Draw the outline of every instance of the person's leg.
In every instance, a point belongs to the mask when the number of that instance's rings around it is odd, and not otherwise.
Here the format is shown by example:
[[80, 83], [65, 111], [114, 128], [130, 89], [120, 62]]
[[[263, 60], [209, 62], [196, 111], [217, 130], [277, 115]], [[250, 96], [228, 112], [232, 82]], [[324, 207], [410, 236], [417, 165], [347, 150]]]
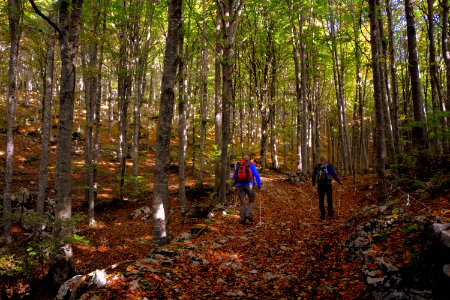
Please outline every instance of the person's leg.
[[319, 203], [319, 207], [321, 215], [321, 219], [325, 219], [325, 213], [324, 200], [326, 188], [326, 185], [318, 185], [318, 191]]
[[245, 212], [246, 214], [246, 202], [245, 204], [246, 191], [244, 186], [240, 186], [242, 187], [239, 187], [239, 191], [240, 207], [240, 221], [241, 223], [245, 223], [246, 217]]
[[326, 192], [327, 196], [328, 212], [329, 217], [334, 215], [333, 209], [332, 192], [332, 185], [330, 184], [328, 185], [327, 186]]
[[253, 215], [254, 204], [255, 196], [254, 190], [252, 185], [249, 185], [245, 187], [247, 195], [248, 195], [249, 199], [249, 203], [246, 209], [246, 212], [245, 217], [252, 223], [254, 222]]

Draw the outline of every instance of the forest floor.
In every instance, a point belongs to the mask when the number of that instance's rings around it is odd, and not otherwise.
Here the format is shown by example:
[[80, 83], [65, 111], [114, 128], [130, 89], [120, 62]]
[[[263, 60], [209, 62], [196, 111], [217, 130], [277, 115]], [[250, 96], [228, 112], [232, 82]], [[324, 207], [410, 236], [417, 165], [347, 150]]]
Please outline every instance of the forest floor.
[[[83, 236], [89, 240], [96, 241], [88, 246], [75, 246], [75, 258], [79, 274], [83, 274], [98, 269], [102, 269], [127, 259], [127, 271], [140, 270], [139, 272], [128, 272], [126, 276], [106, 289], [96, 289], [92, 293], [103, 299], [145, 297], [152, 299], [250, 298], [267, 299], [290, 299], [305, 298], [328, 299], [355, 299], [365, 295], [365, 286], [361, 271], [361, 262], [346, 262], [341, 246], [344, 240], [351, 234], [353, 227], [345, 224], [362, 205], [344, 180], [344, 188], [334, 191], [335, 215], [324, 222], [319, 219], [317, 194], [311, 191], [310, 183], [295, 185], [283, 181], [285, 177], [275, 174], [263, 173], [262, 178], [264, 188], [257, 194], [255, 206], [255, 225], [243, 225], [239, 223], [239, 206], [236, 194], [230, 194], [224, 215], [220, 210], [213, 218], [181, 221], [175, 212], [171, 219], [170, 229], [174, 237], [187, 232], [195, 225], [205, 229], [200, 235], [188, 240], [175, 242], [166, 248], [170, 250], [184, 249], [183, 254], [173, 259], [163, 272], [154, 273], [132, 264], [129, 260], [152, 257], [151, 224], [136, 220], [130, 220], [129, 215], [136, 209], [150, 203], [136, 203], [112, 212], [99, 213], [98, 220], [102, 227], [80, 229]], [[149, 282], [145, 287], [132, 288], [137, 281], [142, 283]], [[125, 271], [119, 268], [108, 276], [112, 277]]]
[[[154, 154], [151, 148], [141, 153], [140, 172], [142, 179], [134, 196], [130, 196], [118, 207], [111, 205], [117, 192], [117, 160], [114, 156], [115, 143], [102, 144], [98, 175], [100, 186], [96, 211], [96, 225], [89, 227], [85, 221], [78, 224], [77, 233], [90, 243], [74, 245], [74, 260], [77, 274], [85, 274], [97, 270], [107, 270], [108, 286], [103, 288], [90, 287], [87, 295], [96, 295], [96, 299], [227, 299], [238, 298], [273, 299], [362, 299], [367, 297], [367, 290], [361, 270], [361, 261], [346, 261], [342, 245], [358, 225], [371, 217], [363, 207], [375, 202], [375, 175], [369, 174], [357, 177], [355, 183], [349, 178], [341, 178], [344, 184], [341, 188], [334, 182], [334, 195], [335, 217], [320, 221], [317, 194], [312, 189], [310, 182], [295, 184], [287, 183], [285, 174], [269, 171], [261, 172], [263, 189], [257, 193], [254, 213], [255, 225], [243, 225], [239, 223], [239, 204], [235, 193], [230, 194], [223, 209], [215, 211], [213, 217], [193, 219], [181, 216], [177, 204], [178, 183], [176, 170], [169, 177], [170, 224], [169, 229], [174, 241], [164, 249], [162, 254], [153, 248], [151, 220], [132, 219], [130, 215], [136, 210], [144, 206], [151, 207], [153, 182]], [[13, 190], [25, 187], [32, 191], [37, 189], [39, 161], [39, 139], [19, 135], [16, 141], [15, 168]], [[84, 203], [84, 156], [81, 147], [76, 146], [73, 158], [73, 213], [87, 215]], [[411, 257], [400, 248], [397, 241], [388, 241], [392, 243], [383, 250], [387, 253], [399, 252], [397, 265], [404, 265]], [[448, 197], [441, 197], [436, 201], [428, 204], [437, 212], [448, 205]], [[17, 247], [23, 246], [22, 229], [14, 225], [13, 237]], [[413, 202], [406, 213], [421, 214], [424, 208]], [[178, 238], [185, 233], [190, 233], [194, 227], [201, 228], [201, 232], [184, 239]], [[195, 180], [190, 169], [186, 183], [189, 188], [194, 185]], [[54, 166], [55, 150], [54, 145], [49, 163]], [[49, 175], [51, 188], [55, 175], [52, 168]], [[205, 183], [211, 183], [211, 177], [205, 172]], [[133, 188], [128, 184], [128, 194], [133, 195]], [[193, 204], [197, 199], [188, 199], [188, 204]], [[54, 191], [50, 191], [49, 197], [54, 197]], [[169, 253], [176, 253], [173, 257], [168, 258]]]

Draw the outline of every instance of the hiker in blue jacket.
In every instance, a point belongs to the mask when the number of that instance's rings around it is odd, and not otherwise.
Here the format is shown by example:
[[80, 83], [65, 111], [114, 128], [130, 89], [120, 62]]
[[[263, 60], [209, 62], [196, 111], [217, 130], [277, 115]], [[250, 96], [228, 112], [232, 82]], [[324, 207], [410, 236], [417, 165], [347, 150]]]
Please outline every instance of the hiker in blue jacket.
[[318, 188], [317, 188], [319, 199], [319, 207], [321, 215], [320, 219], [325, 220], [325, 213], [324, 200], [325, 194], [327, 195], [328, 209], [328, 216], [331, 217], [334, 215], [333, 209], [332, 196], [332, 185], [331, 178], [335, 179], [341, 186], [342, 183], [336, 174], [331, 164], [328, 163], [326, 156], [321, 156], [319, 163], [315, 166], [312, 177], [312, 185], [315, 186], [316, 180], [316, 176], [317, 178]]
[[[248, 155], [244, 155], [242, 160], [237, 163], [235, 167], [235, 171], [233, 174], [233, 178], [235, 181], [236, 186], [239, 190], [240, 208], [240, 223], [245, 224], [247, 219], [251, 225], [254, 223], [253, 212], [255, 196], [254, 190], [255, 180], [257, 185], [258, 189], [261, 189], [261, 182], [259, 174], [256, 167], [250, 159]], [[245, 200], [247, 194], [249, 198], [249, 202], [247, 207]]]

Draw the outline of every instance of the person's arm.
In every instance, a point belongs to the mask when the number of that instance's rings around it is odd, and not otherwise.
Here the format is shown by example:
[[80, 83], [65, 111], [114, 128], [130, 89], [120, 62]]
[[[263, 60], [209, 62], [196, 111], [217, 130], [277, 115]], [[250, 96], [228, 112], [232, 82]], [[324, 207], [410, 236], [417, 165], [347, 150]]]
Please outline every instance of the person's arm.
[[261, 188], [261, 184], [262, 185], [260, 177], [256, 167], [254, 164], [251, 164], [250, 167], [253, 175], [256, 180], [256, 181], [258, 188]]
[[315, 186], [315, 184], [317, 173], [317, 166], [315, 166], [313, 171], [312, 180], [312, 185]]
[[342, 183], [335, 172], [333, 167], [331, 166], [333, 165], [328, 164], [327, 169], [328, 167], [328, 172], [341, 186], [342, 184]]

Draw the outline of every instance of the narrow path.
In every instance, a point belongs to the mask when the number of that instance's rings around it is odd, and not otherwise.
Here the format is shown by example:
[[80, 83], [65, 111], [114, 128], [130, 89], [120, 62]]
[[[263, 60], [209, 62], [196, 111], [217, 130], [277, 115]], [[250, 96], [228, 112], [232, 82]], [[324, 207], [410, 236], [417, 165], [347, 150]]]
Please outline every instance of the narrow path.
[[336, 216], [325, 222], [319, 221], [318, 201], [315, 192], [312, 196], [309, 184], [293, 185], [285, 182], [281, 179], [264, 178], [264, 190], [257, 194], [254, 225], [241, 225], [235, 196], [229, 196], [226, 213], [218, 212], [216, 217], [203, 221], [208, 227], [200, 236], [172, 243], [166, 251], [178, 254], [154, 254], [150, 258], [132, 263], [109, 274], [112, 283], [105, 289], [94, 289], [91, 293], [103, 299], [122, 297], [133, 299], [218, 299], [356, 299], [364, 294], [364, 286], [359, 263], [346, 262], [340, 246], [352, 229], [343, 225], [357, 204], [352, 202], [351, 191], [335, 192]]

